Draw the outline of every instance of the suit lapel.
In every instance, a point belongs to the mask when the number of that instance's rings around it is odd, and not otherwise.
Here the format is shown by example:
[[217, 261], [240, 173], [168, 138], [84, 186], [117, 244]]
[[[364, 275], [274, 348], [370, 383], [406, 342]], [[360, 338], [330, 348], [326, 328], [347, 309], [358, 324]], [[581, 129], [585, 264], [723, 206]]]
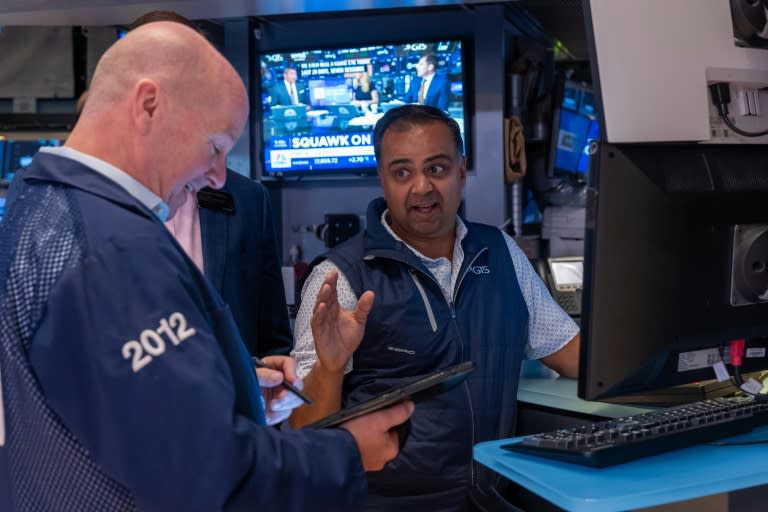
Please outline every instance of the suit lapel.
[[231, 216], [220, 213], [214, 212], [206, 208], [199, 208], [204, 262], [204, 273], [217, 290], [221, 291], [223, 284], [223, 277], [228, 239], [228, 224]]
[[292, 105], [292, 103], [290, 93], [287, 86], [283, 81], [281, 84], [282, 88], [283, 100], [281, 101], [281, 105]]
[[432, 105], [434, 101], [434, 97], [436, 93], [437, 89], [436, 84], [437, 76], [433, 76], [431, 81], [427, 90], [427, 94], [425, 96], [425, 104]]

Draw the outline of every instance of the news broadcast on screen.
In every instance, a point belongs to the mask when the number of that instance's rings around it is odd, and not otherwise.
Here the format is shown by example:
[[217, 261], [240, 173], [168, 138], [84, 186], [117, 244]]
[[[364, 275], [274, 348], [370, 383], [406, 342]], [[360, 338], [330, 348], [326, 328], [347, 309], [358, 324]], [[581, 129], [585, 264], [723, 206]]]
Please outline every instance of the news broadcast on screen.
[[261, 54], [262, 152], [264, 175], [285, 176], [305, 174], [366, 174], [376, 171], [372, 137], [374, 125], [387, 111], [407, 103], [420, 103], [434, 106], [445, 111], [458, 122], [463, 135], [465, 131], [465, 82], [463, 65], [462, 42], [457, 39], [432, 42], [416, 42], [404, 44], [384, 44], [361, 47], [312, 50]]

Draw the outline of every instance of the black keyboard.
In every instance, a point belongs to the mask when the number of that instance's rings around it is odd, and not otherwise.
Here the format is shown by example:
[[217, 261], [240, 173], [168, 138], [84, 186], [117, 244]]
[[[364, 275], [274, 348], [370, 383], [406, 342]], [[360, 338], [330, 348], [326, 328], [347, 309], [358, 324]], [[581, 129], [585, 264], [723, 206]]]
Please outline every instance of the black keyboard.
[[730, 397], [709, 399], [680, 406], [622, 418], [597, 422], [590, 425], [528, 436], [520, 442], [501, 445], [503, 449], [585, 465], [601, 467], [617, 464], [664, 452], [749, 432], [756, 427], [768, 424], [768, 402], [758, 402], [748, 397]]

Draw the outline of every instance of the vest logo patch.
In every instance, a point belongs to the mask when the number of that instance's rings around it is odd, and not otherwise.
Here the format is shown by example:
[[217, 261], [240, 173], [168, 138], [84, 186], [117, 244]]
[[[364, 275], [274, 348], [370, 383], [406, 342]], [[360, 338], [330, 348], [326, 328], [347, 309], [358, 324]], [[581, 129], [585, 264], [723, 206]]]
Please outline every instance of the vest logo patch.
[[415, 351], [413, 350], [397, 347], [391, 346], [387, 346], [386, 348], [387, 350], [401, 353], [405, 353], [411, 355], [415, 355]]
[[473, 266], [469, 268], [469, 271], [477, 275], [490, 274], [491, 272], [488, 266]]

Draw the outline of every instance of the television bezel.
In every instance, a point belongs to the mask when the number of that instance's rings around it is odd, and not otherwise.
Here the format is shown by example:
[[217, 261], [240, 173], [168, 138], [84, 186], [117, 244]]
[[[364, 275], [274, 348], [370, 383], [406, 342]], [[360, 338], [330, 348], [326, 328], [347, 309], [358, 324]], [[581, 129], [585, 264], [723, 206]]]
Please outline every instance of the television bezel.
[[261, 180], [269, 181], [295, 181], [301, 179], [375, 179], [377, 175], [376, 163], [370, 167], [350, 168], [342, 167], [330, 170], [269, 171], [266, 169], [265, 152], [268, 141], [264, 136], [264, 111], [262, 102], [263, 84], [260, 74], [260, 64], [264, 56], [297, 52], [326, 51], [388, 45], [397, 46], [420, 43], [433, 44], [440, 42], [461, 42], [462, 80], [462, 102], [464, 118], [463, 134], [464, 154], [468, 170], [473, 165], [473, 147], [472, 126], [474, 89], [471, 77], [473, 76], [472, 59], [467, 58], [472, 54], [472, 39], [466, 35], [448, 34], [444, 36], [419, 39], [381, 38], [360, 42], [354, 42], [326, 45], [322, 44], [312, 48], [283, 46], [271, 49], [259, 49], [254, 52], [254, 75], [255, 91], [253, 105], [255, 122], [258, 126], [258, 138], [254, 136], [254, 142], [258, 144], [258, 167]]

